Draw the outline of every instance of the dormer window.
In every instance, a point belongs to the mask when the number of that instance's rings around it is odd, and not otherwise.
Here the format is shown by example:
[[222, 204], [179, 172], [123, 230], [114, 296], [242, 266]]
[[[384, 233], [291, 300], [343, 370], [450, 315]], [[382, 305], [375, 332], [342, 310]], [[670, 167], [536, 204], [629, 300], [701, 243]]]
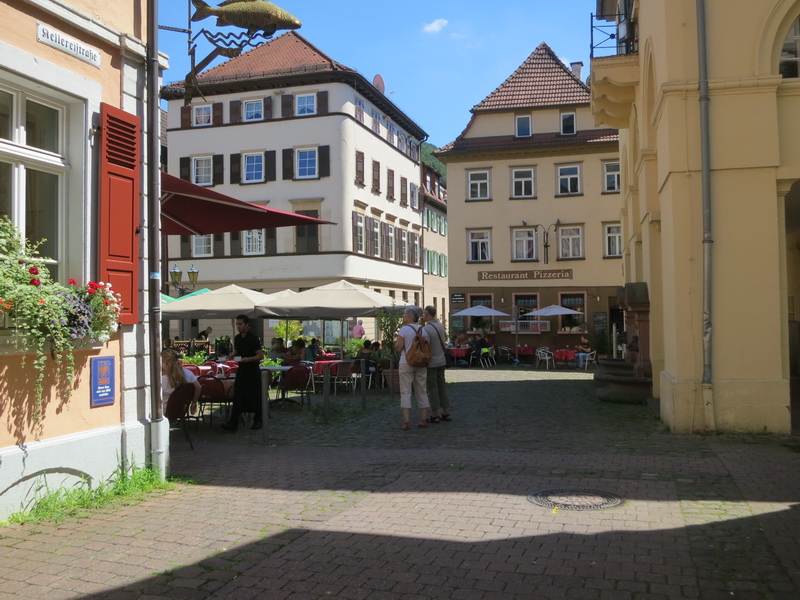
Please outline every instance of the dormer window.
[[561, 135], [572, 135], [576, 134], [576, 116], [574, 112], [568, 113], [561, 113]]
[[192, 107], [192, 125], [195, 127], [212, 126], [212, 106], [210, 105], [198, 105]]
[[531, 124], [531, 119], [530, 115], [517, 115], [516, 118], [516, 137], [529, 137], [532, 135]]

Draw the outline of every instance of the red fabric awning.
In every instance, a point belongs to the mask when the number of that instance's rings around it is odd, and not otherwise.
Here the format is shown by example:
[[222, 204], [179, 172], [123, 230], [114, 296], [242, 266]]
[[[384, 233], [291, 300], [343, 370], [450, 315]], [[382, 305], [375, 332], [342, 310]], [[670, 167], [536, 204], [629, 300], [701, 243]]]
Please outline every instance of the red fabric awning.
[[254, 229], [307, 225], [332, 224], [328, 221], [248, 203], [220, 193], [210, 188], [200, 186], [166, 173], [162, 172], [161, 181], [161, 230], [163, 235], [201, 235]]

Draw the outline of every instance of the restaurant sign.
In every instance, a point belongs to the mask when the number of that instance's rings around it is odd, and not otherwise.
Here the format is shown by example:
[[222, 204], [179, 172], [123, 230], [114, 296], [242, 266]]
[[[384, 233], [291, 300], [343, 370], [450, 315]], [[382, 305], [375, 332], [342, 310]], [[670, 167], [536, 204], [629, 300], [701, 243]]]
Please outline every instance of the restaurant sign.
[[38, 41], [73, 56], [98, 68], [101, 66], [101, 56], [98, 50], [41, 23], [37, 23], [37, 41]]
[[536, 270], [516, 271], [479, 271], [478, 276], [478, 281], [488, 281], [492, 280], [501, 281], [524, 280], [566, 279], [572, 279], [574, 270], [570, 269], [542, 270], [537, 268]]
[[451, 294], [451, 304], [461, 303], [465, 303], [466, 299], [465, 294], [461, 293], [455, 293]]

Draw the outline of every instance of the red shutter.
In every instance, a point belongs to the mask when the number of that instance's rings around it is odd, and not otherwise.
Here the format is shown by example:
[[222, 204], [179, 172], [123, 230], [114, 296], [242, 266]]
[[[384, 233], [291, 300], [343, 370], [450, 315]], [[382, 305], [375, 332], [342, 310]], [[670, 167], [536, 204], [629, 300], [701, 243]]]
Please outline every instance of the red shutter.
[[98, 279], [110, 283], [122, 297], [122, 309], [119, 320], [123, 324], [136, 324], [139, 320], [138, 308], [139, 280], [138, 258], [139, 254], [139, 225], [141, 182], [141, 121], [138, 117], [101, 102], [101, 131], [98, 224]]

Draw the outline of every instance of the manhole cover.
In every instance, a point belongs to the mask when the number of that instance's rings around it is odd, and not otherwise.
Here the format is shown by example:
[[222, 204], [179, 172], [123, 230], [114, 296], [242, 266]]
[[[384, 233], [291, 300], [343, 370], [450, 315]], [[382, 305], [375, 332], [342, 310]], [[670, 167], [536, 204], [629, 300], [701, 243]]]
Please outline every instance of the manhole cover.
[[584, 489], [551, 489], [537, 492], [528, 496], [528, 502], [547, 508], [556, 508], [564, 510], [593, 510], [613, 508], [620, 505], [624, 502], [624, 498], [611, 493], [601, 491]]

